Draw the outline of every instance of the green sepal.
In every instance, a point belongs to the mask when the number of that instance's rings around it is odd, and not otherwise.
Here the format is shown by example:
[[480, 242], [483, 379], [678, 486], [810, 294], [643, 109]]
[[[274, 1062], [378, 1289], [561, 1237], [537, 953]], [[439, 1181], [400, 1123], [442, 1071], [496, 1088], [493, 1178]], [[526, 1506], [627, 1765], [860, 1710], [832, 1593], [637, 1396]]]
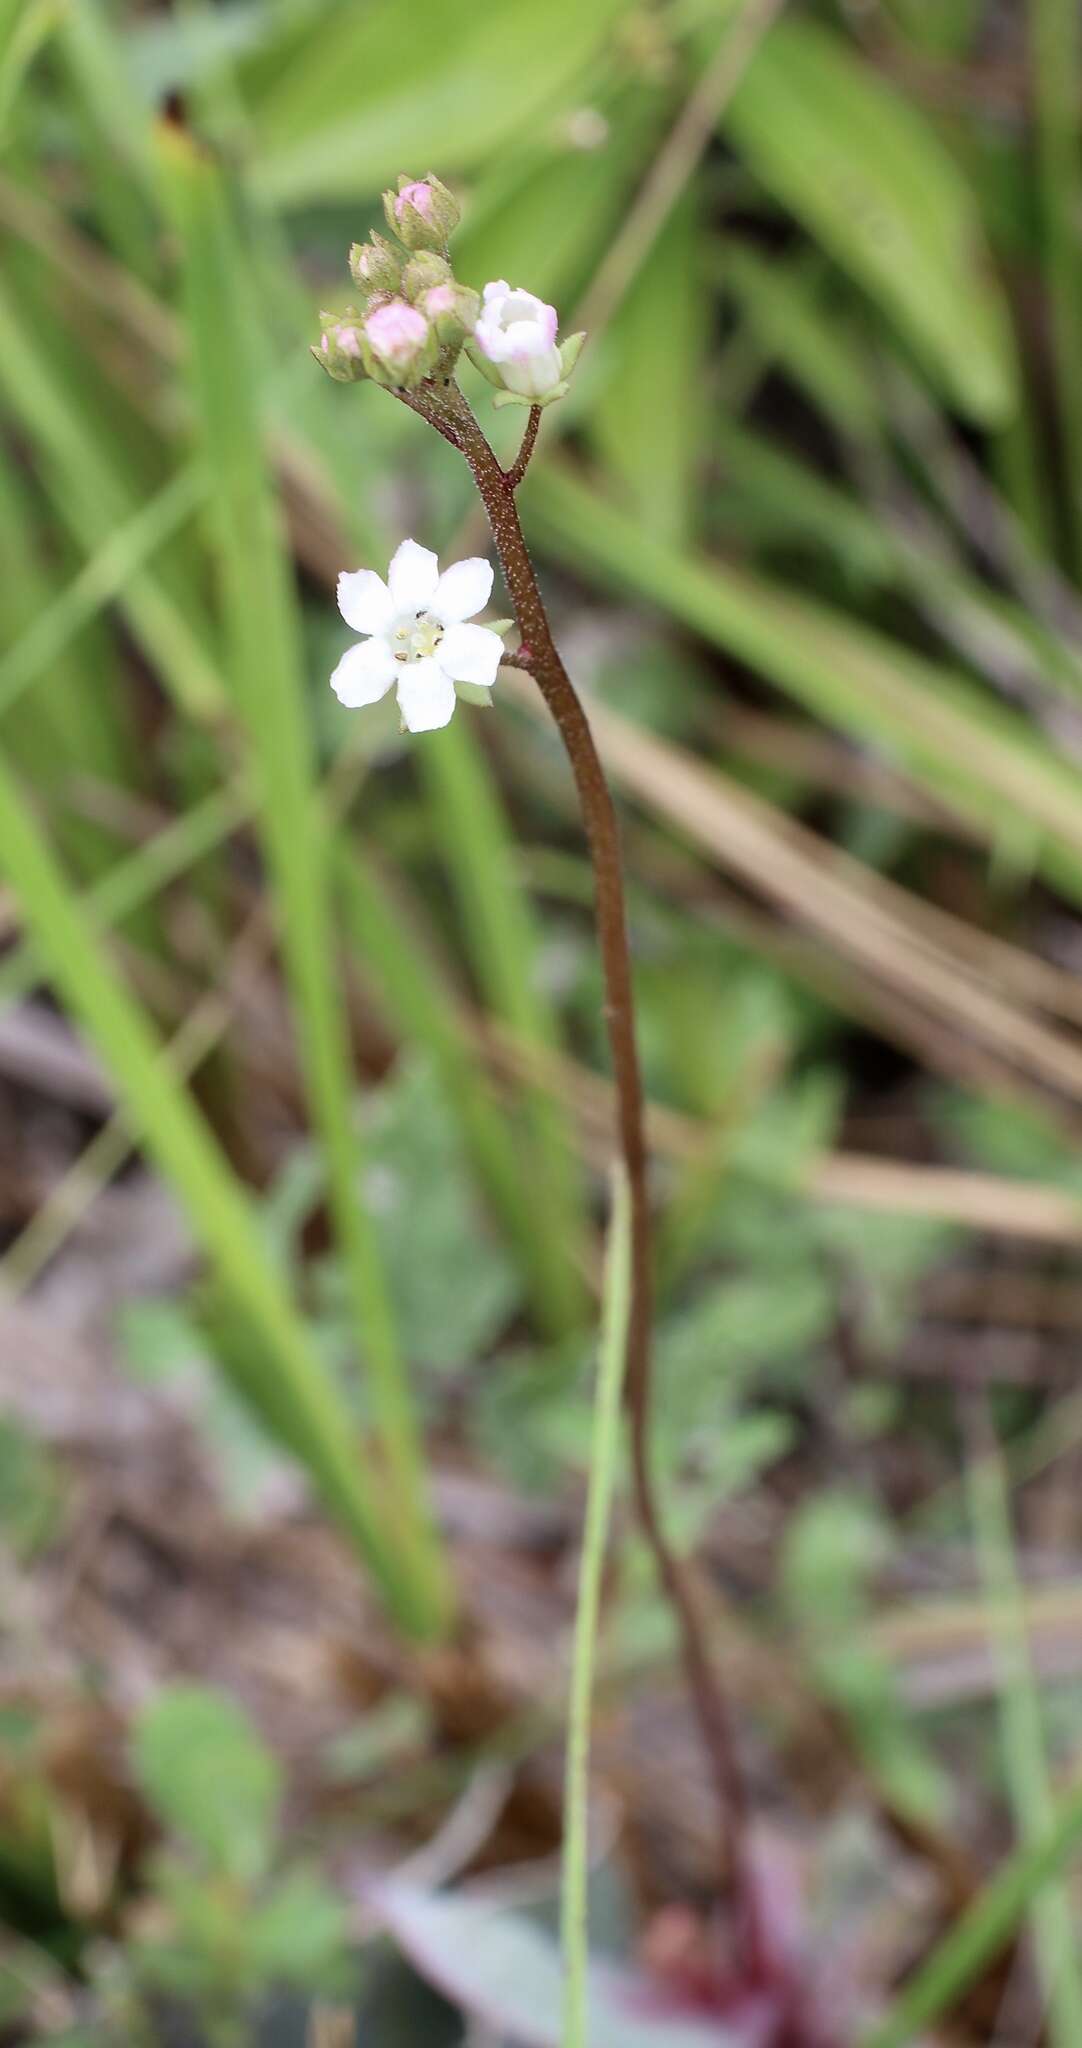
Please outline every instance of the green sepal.
[[433, 251], [423, 249], [409, 258], [401, 274], [401, 293], [410, 304], [416, 305], [424, 292], [433, 287], [454, 282], [451, 267], [446, 258]]
[[504, 388], [498, 367], [489, 360], [475, 343], [468, 341], [465, 345], [465, 352], [473, 365], [485, 378], [490, 383], [500, 390]]
[[569, 388], [567, 381], [561, 381], [540, 397], [533, 397], [501, 389], [493, 399], [493, 407], [498, 409], [510, 405], [523, 406], [529, 408], [536, 407], [541, 410], [565, 396]]

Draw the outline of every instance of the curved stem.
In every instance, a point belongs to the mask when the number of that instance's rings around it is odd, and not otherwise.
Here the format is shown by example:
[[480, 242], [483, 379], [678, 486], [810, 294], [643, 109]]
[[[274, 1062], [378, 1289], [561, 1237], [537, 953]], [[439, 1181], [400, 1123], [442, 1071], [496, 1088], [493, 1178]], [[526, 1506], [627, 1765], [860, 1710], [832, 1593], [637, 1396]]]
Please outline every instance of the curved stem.
[[511, 491], [517, 490], [524, 477], [535, 448], [543, 409], [538, 406], [532, 406], [517, 456], [513, 464], [504, 472], [505, 480]]
[[620, 1144], [627, 1175], [631, 1209], [631, 1290], [627, 1342], [626, 1379], [633, 1483], [637, 1513], [666, 1595], [678, 1621], [684, 1665], [721, 1812], [727, 1870], [732, 1880], [747, 1975], [765, 1980], [770, 1967], [749, 1850], [748, 1804], [726, 1701], [711, 1660], [695, 1587], [666, 1536], [654, 1490], [649, 1451], [653, 1301], [652, 1229], [648, 1194], [643, 1095], [637, 1048], [619, 833], [614, 805], [587, 717], [556, 647], [518, 518], [511, 473], [504, 472], [458, 386], [429, 384], [399, 395], [466, 457], [483, 502], [522, 638], [522, 653], [560, 732], [579, 796], [595, 880], [595, 915], [606, 992], [605, 1013], [616, 1087]]

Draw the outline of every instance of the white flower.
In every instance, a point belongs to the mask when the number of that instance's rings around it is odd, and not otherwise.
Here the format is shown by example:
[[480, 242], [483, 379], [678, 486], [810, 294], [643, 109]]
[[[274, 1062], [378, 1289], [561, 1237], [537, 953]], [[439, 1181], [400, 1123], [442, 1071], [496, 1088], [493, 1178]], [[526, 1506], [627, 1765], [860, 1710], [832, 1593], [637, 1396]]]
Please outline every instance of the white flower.
[[337, 581], [338, 606], [348, 625], [367, 637], [347, 651], [331, 676], [331, 687], [344, 705], [352, 709], [377, 702], [395, 685], [404, 728], [416, 733], [446, 726], [456, 706], [455, 683], [492, 686], [504, 651], [499, 634], [482, 626], [467, 624], [488, 603], [493, 581], [492, 565], [480, 557], [459, 561], [440, 574], [437, 555], [408, 538], [399, 546], [390, 564], [387, 583], [373, 571], [342, 572]]
[[504, 388], [530, 398], [540, 398], [560, 382], [562, 375], [561, 355], [557, 345], [558, 316], [555, 308], [525, 290], [513, 288], [502, 278], [484, 286], [482, 311], [473, 334], [478, 349], [497, 370]]

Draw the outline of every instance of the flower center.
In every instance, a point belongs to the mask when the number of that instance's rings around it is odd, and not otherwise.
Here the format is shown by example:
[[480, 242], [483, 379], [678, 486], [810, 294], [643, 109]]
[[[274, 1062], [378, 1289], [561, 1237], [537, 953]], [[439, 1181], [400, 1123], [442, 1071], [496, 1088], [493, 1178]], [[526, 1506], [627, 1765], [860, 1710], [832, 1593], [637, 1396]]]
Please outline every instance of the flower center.
[[399, 621], [393, 636], [395, 660], [400, 663], [410, 663], [432, 657], [443, 638], [444, 624], [424, 609]]
[[536, 302], [523, 294], [511, 293], [504, 302], [499, 313], [498, 324], [505, 333], [511, 325], [521, 322], [535, 320], [537, 310]]

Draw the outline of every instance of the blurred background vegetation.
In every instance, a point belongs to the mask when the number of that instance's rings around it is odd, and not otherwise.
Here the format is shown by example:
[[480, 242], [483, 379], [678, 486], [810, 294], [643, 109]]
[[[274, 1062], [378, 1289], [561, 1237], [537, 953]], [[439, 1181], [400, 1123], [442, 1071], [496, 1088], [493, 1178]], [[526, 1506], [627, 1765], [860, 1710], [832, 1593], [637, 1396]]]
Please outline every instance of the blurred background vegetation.
[[[0, 0], [0, 1922], [0, 2040], [346, 2044], [427, 2041], [559, 2040], [544, 1931], [559, 1833], [559, 1737], [588, 1420], [611, 1121], [587, 866], [564, 760], [521, 675], [443, 732], [405, 743], [389, 707], [348, 715], [326, 686], [347, 637], [332, 600], [340, 568], [379, 567], [407, 532], [450, 558], [486, 547], [464, 464], [380, 389], [331, 385], [309, 360], [320, 308], [348, 300], [347, 245], [381, 222], [380, 187], [432, 167], [462, 199], [457, 275], [522, 283], [590, 336], [569, 399], [548, 413], [521, 505], [568, 665], [586, 695], [622, 810], [659, 1223], [657, 1458], [670, 1524], [707, 1586], [779, 1909], [792, 1864], [804, 1948], [832, 1958], [844, 2041], [956, 1918], [998, 1859], [1048, 1828], [1082, 1748], [1078, 1338], [1082, 1309], [1082, 211], [1077, 0], [357, 0]], [[594, 1817], [598, 1940], [656, 1971], [702, 2045], [703, 1971], [716, 1886], [712, 1825], [664, 1608], [626, 1518], [607, 1600]], [[1082, 1987], [1072, 1883], [1064, 1874], [1018, 1907], [935, 2039], [1080, 2047]], [[470, 1929], [477, 1896], [536, 1916], [532, 1988]], [[516, 431], [466, 379], [501, 453]], [[446, 1647], [455, 1606], [474, 1632], [468, 1653]], [[633, 2035], [595, 2014], [598, 2048]], [[461, 1882], [443, 1921], [431, 1893]]]

